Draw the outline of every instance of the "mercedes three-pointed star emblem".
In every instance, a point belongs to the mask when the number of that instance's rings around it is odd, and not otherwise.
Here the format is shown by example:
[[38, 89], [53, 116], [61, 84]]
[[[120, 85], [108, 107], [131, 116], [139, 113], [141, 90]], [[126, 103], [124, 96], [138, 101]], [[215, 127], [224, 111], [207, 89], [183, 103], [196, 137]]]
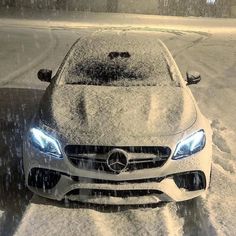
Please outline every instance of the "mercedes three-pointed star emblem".
[[114, 149], [108, 154], [107, 163], [107, 164], [110, 170], [116, 173], [120, 173], [125, 170], [128, 164], [128, 155], [124, 150], [120, 149]]

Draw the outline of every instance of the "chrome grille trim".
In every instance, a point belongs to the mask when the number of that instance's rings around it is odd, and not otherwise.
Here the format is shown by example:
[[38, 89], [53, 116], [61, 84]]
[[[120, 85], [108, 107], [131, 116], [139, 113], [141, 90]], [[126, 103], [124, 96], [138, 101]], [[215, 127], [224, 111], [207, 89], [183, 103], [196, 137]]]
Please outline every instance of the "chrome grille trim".
[[155, 147], [147, 146], [124, 146], [120, 147], [114, 146], [94, 146], [88, 145], [90, 146], [82, 145], [67, 145], [65, 148], [65, 152], [68, 158], [72, 164], [78, 168], [98, 171], [111, 172], [107, 165], [107, 160], [108, 154], [111, 150], [119, 148], [127, 152], [129, 157], [129, 162], [127, 167], [125, 171], [131, 171], [143, 169], [156, 168], [163, 166], [170, 156], [172, 150], [168, 147], [159, 146]]

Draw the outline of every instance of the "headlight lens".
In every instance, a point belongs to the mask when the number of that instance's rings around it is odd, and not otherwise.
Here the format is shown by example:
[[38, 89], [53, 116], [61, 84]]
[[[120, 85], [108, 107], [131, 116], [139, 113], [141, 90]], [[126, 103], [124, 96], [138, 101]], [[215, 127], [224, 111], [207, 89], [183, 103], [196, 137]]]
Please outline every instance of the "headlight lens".
[[200, 151], [204, 148], [206, 141], [205, 133], [204, 130], [200, 130], [196, 132], [178, 143], [173, 156], [172, 159], [176, 160], [179, 159], [189, 156], [196, 153]]
[[30, 131], [30, 140], [33, 145], [41, 151], [45, 153], [50, 154], [56, 157], [61, 157], [61, 153], [58, 142], [54, 139], [45, 133], [41, 130], [36, 128], [32, 128]]

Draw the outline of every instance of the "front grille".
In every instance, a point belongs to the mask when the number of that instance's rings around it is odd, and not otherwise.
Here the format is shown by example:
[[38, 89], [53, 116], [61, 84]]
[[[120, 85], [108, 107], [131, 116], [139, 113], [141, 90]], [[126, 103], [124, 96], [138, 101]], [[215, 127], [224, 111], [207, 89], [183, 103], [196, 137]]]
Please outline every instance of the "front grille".
[[160, 194], [164, 193], [158, 190], [142, 190], [144, 189], [138, 190], [110, 190], [92, 189], [76, 189], [74, 190], [73, 190], [68, 193], [67, 192], [67, 196], [74, 195], [83, 195], [83, 194], [97, 197], [101, 197], [105, 196], [110, 197], [117, 197], [121, 198], [132, 197], [136, 197], [147, 196]]
[[68, 158], [73, 165], [79, 168], [84, 169], [100, 171], [105, 172], [112, 172], [107, 164], [108, 153], [114, 149], [121, 149], [128, 153], [129, 157], [128, 164], [124, 171], [132, 171], [144, 169], [157, 168], [163, 166], [168, 159], [171, 153], [170, 147], [157, 146], [159, 147], [143, 146], [124, 146], [120, 147], [114, 146], [94, 146], [88, 145], [90, 146], [80, 145], [69, 145], [65, 147], [65, 152]]
[[163, 154], [163, 155], [170, 154], [170, 149], [169, 147], [161, 146], [155, 146], [157, 147], [151, 146], [106, 146], [88, 145], [68, 145], [65, 147], [65, 151], [67, 155], [74, 154], [85, 154], [94, 153], [101, 154], [105, 154], [112, 150], [116, 148], [121, 149], [129, 153], [144, 153]]

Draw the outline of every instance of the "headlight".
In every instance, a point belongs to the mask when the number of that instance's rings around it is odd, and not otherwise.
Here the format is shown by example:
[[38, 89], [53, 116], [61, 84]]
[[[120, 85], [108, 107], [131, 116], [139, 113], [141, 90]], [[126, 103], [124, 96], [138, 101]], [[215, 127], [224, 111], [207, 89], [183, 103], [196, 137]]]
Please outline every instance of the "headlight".
[[173, 156], [172, 159], [176, 160], [179, 159], [189, 156], [196, 153], [200, 151], [204, 148], [206, 141], [205, 133], [204, 130], [200, 130], [196, 132], [178, 143], [177, 145]]
[[56, 140], [49, 136], [41, 130], [36, 128], [32, 128], [30, 131], [30, 140], [33, 145], [41, 151], [45, 153], [50, 154], [56, 157], [61, 157], [61, 153], [58, 142]]

